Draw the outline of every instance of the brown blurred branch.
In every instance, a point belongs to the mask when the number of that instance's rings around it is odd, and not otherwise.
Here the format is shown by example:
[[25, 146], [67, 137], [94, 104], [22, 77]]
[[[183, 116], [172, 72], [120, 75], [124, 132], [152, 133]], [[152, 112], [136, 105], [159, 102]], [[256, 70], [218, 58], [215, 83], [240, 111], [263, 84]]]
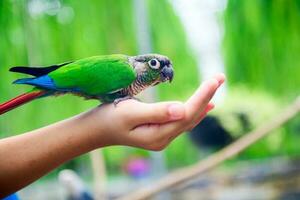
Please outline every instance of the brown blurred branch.
[[255, 130], [247, 134], [228, 146], [218, 152], [194, 165], [177, 170], [172, 172], [156, 182], [153, 183], [130, 194], [124, 196], [119, 200], [137, 200], [146, 199], [151, 197], [158, 193], [180, 184], [188, 180], [190, 180], [217, 166], [226, 160], [236, 155], [265, 136], [273, 130], [281, 126], [294, 117], [300, 112], [300, 97], [298, 97], [293, 104], [289, 106], [283, 111], [276, 116], [275, 118], [264, 124]]
[[107, 199], [106, 196], [106, 177], [107, 179], [105, 164], [105, 160], [103, 156], [103, 151], [100, 149], [98, 149], [91, 152], [90, 151], [90, 156], [92, 164], [92, 168], [94, 181], [94, 199], [97, 200], [103, 200]]

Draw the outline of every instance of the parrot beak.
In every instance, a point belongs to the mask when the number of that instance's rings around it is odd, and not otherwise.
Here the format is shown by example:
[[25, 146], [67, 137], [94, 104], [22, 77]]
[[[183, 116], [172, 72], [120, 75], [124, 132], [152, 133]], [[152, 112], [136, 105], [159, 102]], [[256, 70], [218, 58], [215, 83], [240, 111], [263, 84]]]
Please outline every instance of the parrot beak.
[[172, 82], [174, 73], [173, 72], [173, 68], [171, 64], [169, 65], [167, 65], [162, 68], [160, 78], [161, 81], [164, 82], [168, 80], [169, 80], [170, 84]]

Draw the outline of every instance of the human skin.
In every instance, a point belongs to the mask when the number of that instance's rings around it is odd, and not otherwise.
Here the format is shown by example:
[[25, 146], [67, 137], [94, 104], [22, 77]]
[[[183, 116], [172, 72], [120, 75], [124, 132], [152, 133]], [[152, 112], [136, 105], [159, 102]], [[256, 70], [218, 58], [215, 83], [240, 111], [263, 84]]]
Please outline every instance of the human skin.
[[207, 112], [211, 110], [214, 106], [210, 101], [218, 88], [224, 82], [225, 78], [222, 73], [209, 80], [204, 82], [194, 94], [185, 103], [177, 102], [144, 103], [134, 100], [128, 100], [121, 102], [115, 106], [112, 104], [105, 104], [66, 120], [23, 134], [6, 138], [0, 140], [0, 198], [4, 197], [26, 186], [65, 162], [75, 157], [95, 149], [115, 145], [131, 146], [156, 151], [162, 150], [175, 138], [183, 132], [192, 128], [204, 118]]

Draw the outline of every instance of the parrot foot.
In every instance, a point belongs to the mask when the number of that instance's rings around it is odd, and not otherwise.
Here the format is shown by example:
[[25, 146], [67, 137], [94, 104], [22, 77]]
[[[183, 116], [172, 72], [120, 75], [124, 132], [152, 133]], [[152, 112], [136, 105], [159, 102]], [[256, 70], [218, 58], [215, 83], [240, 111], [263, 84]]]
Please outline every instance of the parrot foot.
[[141, 101], [137, 98], [132, 96], [127, 96], [123, 97], [120, 98], [116, 99], [115, 99], [113, 103], [114, 103], [114, 106], [118, 106], [116, 105], [121, 102], [126, 100], [133, 99], [139, 101]]

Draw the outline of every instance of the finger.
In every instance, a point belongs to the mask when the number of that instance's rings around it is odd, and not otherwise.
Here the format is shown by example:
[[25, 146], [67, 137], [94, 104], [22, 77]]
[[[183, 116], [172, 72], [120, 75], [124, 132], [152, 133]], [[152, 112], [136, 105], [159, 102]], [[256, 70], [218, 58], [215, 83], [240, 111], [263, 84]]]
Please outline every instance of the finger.
[[[225, 79], [225, 75], [222, 73], [218, 73], [220, 74], [216, 74], [213, 79], [215, 79], [217, 81], [218, 85], [216, 89], [217, 89], [224, 83]], [[201, 115], [197, 115], [190, 121], [194, 121], [191, 126], [195, 126], [195, 124], [197, 121], [201, 121], [199, 119], [200, 116], [201, 118]], [[210, 110], [214, 108], [214, 105], [211, 103], [209, 103], [205, 110], [206, 113], [210, 111]], [[216, 91], [217, 90], [215, 90], [210, 98], [212, 98]], [[202, 110], [199, 110], [200, 114]], [[210, 104], [212, 105], [209, 105]]]
[[[185, 132], [186, 131], [190, 131], [207, 116], [207, 112], [206, 114], [205, 112], [200, 115], [199, 122], [193, 124], [184, 130], [178, 131], [179, 130], [171, 132], [173, 133], [167, 134], [163, 134], [159, 136], [158, 136], [160, 141], [165, 141], [165, 143], [170, 143], [172, 141], [181, 134]], [[152, 129], [148, 130], [148, 134], [151, 135], [155, 134], [155, 133], [159, 132], [159, 130], [165, 125], [160, 125], [162, 126], [153, 126]]]
[[130, 112], [127, 111], [126, 117], [130, 124], [135, 125], [135, 126], [143, 124], [159, 123], [163, 123], [176, 120], [182, 119], [184, 116], [185, 111], [184, 104], [180, 102], [165, 102], [148, 104], [139, 102], [140, 103], [136, 103], [130, 107]]
[[[213, 104], [208, 104], [216, 90], [219, 86], [219, 80], [215, 79], [211, 79], [211, 80], [204, 82], [200, 88], [196, 92], [185, 104], [185, 115], [184, 120], [180, 120], [158, 125], [160, 126], [148, 126], [147, 128], [143, 127], [138, 127], [133, 132], [143, 132], [148, 135], [153, 135], [159, 133], [159, 137], [164, 138], [174, 138], [180, 134], [184, 130], [188, 127], [194, 124], [193, 118], [197, 116], [199, 112], [200, 113], [204, 112], [205, 108], [208, 106], [208, 110], [213, 108]], [[221, 80], [220, 85], [222, 82], [222, 78], [219, 79]], [[139, 130], [143, 129], [143, 131]]]
[[197, 120], [197, 121], [190, 125], [187, 129], [187, 131], [191, 131], [193, 129], [200, 123], [201, 123], [201, 122], [207, 115], [207, 113], [202, 113]]
[[218, 80], [214, 78], [204, 82], [201, 86], [189, 100], [185, 103], [186, 105], [186, 116], [188, 120], [193, 120], [194, 117], [198, 115], [196, 114], [200, 112], [203, 112], [208, 103], [211, 99], [219, 86], [219, 82]]
[[187, 127], [186, 127], [184, 131], [179, 132], [176, 134], [177, 133], [171, 134], [173, 135], [169, 137], [169, 142], [170, 142], [181, 134], [187, 131], [189, 132], [190, 131], [194, 128], [206, 117], [208, 112], [204, 112], [202, 113], [201, 113], [196, 121]]
[[207, 113], [214, 109], [214, 104], [210, 102], [205, 109], [204, 112], [203, 112], [198, 116], [197, 117], [194, 121], [187, 129], [189, 131], [199, 124], [207, 115]]
[[215, 105], [211, 102], [209, 102], [204, 111], [205, 112], [203, 112], [198, 116], [196, 116], [192, 123], [187, 127], [187, 130], [190, 130], [199, 124], [207, 114], [209, 112], [214, 109]]
[[223, 73], [219, 73], [219, 74], [214, 75], [214, 78], [218, 81], [219, 85], [219, 86], [224, 83], [226, 78], [224, 74]]
[[175, 122], [167, 123], [160, 126], [160, 131], [163, 137], [169, 137], [173, 135], [175, 137], [185, 130], [193, 125], [194, 125], [195, 121], [199, 121], [194, 119], [200, 114], [198, 113], [203, 113], [209, 102], [213, 96], [219, 86], [219, 81], [215, 79], [211, 79], [203, 83], [199, 89], [190, 98], [185, 104], [185, 116], [184, 120], [180, 120]]
[[204, 111], [205, 112], [207, 113], [214, 109], [215, 105], [213, 104], [215, 103], [209, 102]]

